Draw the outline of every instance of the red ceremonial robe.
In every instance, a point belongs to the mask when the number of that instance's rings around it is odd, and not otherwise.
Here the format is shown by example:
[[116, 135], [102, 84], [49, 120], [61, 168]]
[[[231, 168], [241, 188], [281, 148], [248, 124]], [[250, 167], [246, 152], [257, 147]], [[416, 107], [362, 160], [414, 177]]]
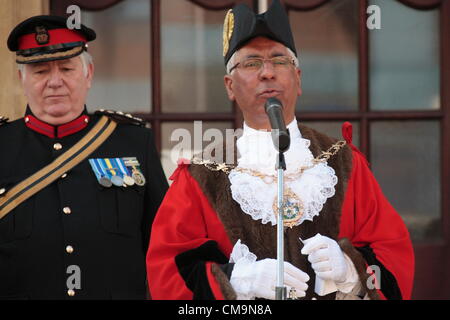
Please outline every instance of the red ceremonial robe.
[[[153, 224], [149, 249], [147, 255], [147, 269], [149, 288], [153, 299], [216, 299], [233, 298], [231, 286], [226, 286], [217, 266], [227, 265], [233, 246], [223, 224], [199, 185], [189, 171], [189, 164], [180, 164], [171, 177], [172, 183], [160, 207]], [[365, 159], [347, 138], [352, 148], [352, 163], [351, 174], [348, 180], [343, 203], [338, 239], [346, 238], [350, 240], [351, 244], [360, 251], [365, 260], [365, 266], [378, 266], [381, 276], [377, 284], [376, 290], [381, 298], [402, 299], [410, 299], [412, 288], [414, 268], [413, 250], [408, 231], [401, 218], [384, 196]], [[202, 260], [205, 252], [212, 253], [211, 260]], [[186, 269], [197, 269], [193, 274]], [[203, 263], [194, 265], [200, 259]], [[202, 269], [199, 276], [198, 269]], [[215, 186], [213, 180], [211, 187]]]

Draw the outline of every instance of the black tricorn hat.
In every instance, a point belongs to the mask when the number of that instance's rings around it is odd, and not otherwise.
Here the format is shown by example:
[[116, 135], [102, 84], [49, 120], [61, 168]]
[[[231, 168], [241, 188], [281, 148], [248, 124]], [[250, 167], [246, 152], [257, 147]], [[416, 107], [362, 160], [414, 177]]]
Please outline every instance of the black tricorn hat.
[[261, 14], [255, 14], [246, 4], [240, 4], [229, 10], [225, 18], [223, 33], [223, 54], [226, 65], [233, 54], [253, 38], [260, 36], [266, 37], [283, 44], [290, 49], [297, 55], [296, 49], [287, 14], [279, 0], [273, 0], [272, 4], [267, 11]]
[[67, 25], [67, 19], [59, 16], [42, 15], [29, 18], [17, 25], [10, 33], [7, 43], [9, 50], [16, 52], [16, 63], [24, 64], [71, 58], [78, 55], [88, 48], [86, 43], [95, 39], [96, 35], [95, 31], [81, 24], [79, 29], [69, 29]]

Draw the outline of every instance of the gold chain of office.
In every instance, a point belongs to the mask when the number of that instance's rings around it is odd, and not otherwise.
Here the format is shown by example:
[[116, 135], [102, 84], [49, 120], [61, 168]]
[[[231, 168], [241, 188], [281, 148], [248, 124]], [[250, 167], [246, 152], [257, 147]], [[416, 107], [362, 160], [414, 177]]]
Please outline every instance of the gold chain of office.
[[[242, 173], [247, 173], [251, 175], [259, 178], [268, 183], [274, 182], [277, 178], [277, 174], [264, 174], [256, 170], [245, 168], [238, 167], [230, 165], [223, 163], [218, 163], [207, 159], [203, 160], [195, 157], [190, 162], [194, 164], [203, 165], [212, 171], [222, 171], [229, 174], [231, 170], [235, 170]], [[320, 155], [313, 159], [310, 165], [301, 167], [294, 173], [287, 175], [285, 179], [289, 181], [294, 180], [303, 174], [304, 171], [311, 168], [320, 163], [324, 163], [329, 160], [329, 158], [335, 155], [342, 148], [346, 145], [346, 140], [341, 140], [334, 144], [327, 150], [322, 152]], [[267, 179], [273, 179], [269, 182], [267, 182]]]
[[[324, 163], [328, 161], [330, 157], [334, 156], [340, 149], [346, 145], [346, 141], [342, 140], [331, 146], [328, 150], [324, 151], [318, 156], [312, 160], [310, 165], [298, 168], [296, 172], [289, 174], [285, 175], [284, 178], [287, 181], [294, 181], [299, 177], [307, 170], [311, 168], [320, 163]], [[259, 178], [268, 184], [272, 183], [278, 179], [277, 174], [264, 174], [256, 170], [245, 168], [237, 167], [233, 170], [243, 173], [247, 173], [251, 175]]]
[[[283, 226], [291, 228], [297, 224], [303, 216], [304, 212], [304, 205], [302, 200], [287, 186], [284, 191], [281, 210], [283, 217]], [[202, 160], [194, 157], [191, 162], [195, 164], [200, 164], [205, 166], [212, 171], [222, 171], [228, 174], [233, 169], [242, 173], [246, 173], [259, 178], [267, 184], [270, 184], [277, 180], [277, 175], [273, 174], [264, 174], [256, 170], [245, 168], [236, 167], [222, 163], [216, 163], [210, 160]], [[310, 165], [301, 167], [294, 173], [284, 176], [287, 181], [293, 181], [302, 175], [306, 170], [311, 168], [320, 163], [324, 163], [327, 161], [346, 145], [346, 141], [342, 140], [334, 144], [327, 150], [322, 152], [320, 155], [313, 159]], [[273, 202], [272, 209], [276, 217], [279, 211], [278, 204], [278, 199], [276, 198]]]

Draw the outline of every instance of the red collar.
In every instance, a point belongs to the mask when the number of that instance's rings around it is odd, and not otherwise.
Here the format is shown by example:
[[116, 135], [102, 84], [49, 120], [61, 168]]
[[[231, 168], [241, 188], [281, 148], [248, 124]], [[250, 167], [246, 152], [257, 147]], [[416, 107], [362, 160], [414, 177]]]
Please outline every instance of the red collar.
[[28, 113], [24, 118], [25, 125], [29, 128], [39, 133], [47, 136], [51, 138], [62, 138], [69, 135], [73, 134], [85, 128], [88, 124], [89, 120], [89, 116], [83, 113], [81, 116], [70, 122], [62, 125], [56, 126], [51, 125], [40, 120]]

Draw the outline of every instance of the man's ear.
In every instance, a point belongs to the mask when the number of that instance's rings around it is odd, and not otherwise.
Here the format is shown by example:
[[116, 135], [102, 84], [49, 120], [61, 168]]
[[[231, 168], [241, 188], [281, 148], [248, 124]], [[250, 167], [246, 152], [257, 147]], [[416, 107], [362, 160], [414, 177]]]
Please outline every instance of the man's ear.
[[18, 76], [20, 81], [23, 82], [23, 74], [21, 70], [20, 69], [16, 70], [18, 71]]
[[298, 96], [301, 96], [302, 92], [301, 81], [301, 70], [298, 68], [297, 67], [296, 71], [298, 82], [298, 90], [297, 92]]
[[235, 101], [235, 96], [233, 92], [233, 80], [231, 76], [229, 75], [225, 75], [224, 78], [224, 82], [225, 86], [228, 96], [229, 100], [234, 101]]
[[87, 77], [88, 81], [88, 88], [91, 88], [91, 85], [94, 73], [94, 64], [92, 63], [91, 62], [88, 66], [88, 73]]

